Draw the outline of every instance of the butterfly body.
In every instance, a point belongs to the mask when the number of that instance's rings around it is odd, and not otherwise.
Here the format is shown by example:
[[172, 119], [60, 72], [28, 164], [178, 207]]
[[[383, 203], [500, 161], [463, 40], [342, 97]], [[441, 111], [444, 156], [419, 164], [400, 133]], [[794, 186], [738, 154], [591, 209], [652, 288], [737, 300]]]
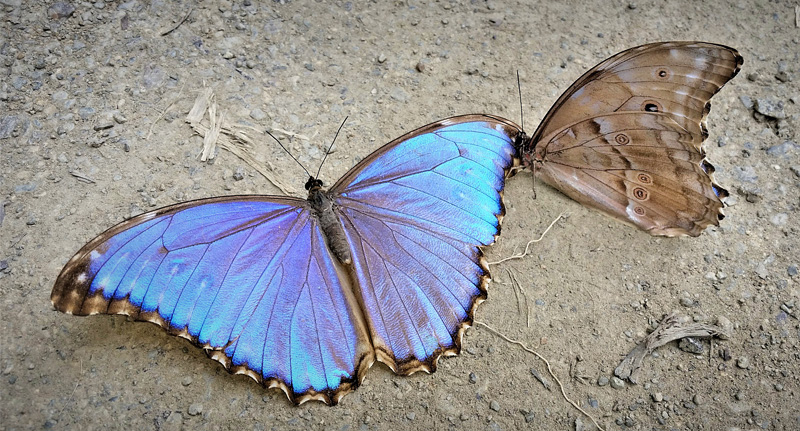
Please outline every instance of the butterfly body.
[[311, 177], [307, 183], [307, 188], [309, 188], [309, 195], [307, 200], [312, 212], [312, 216], [317, 220], [326, 240], [328, 248], [341, 264], [350, 264], [352, 261], [350, 250], [341, 222], [336, 213], [335, 197], [329, 192], [323, 189], [321, 180]]
[[739, 71], [743, 58], [733, 49], [725, 46], [700, 42], [664, 42], [640, 46], [618, 53], [586, 72], [556, 101], [532, 136], [518, 138], [516, 145], [524, 167], [531, 168], [536, 176], [568, 196], [587, 206], [600, 210], [617, 219], [634, 225], [654, 235], [677, 236], [685, 235], [698, 236], [708, 225], [717, 225], [722, 218], [723, 198], [729, 194], [713, 180], [714, 167], [706, 160], [702, 144], [708, 134], [705, 123], [712, 96]]

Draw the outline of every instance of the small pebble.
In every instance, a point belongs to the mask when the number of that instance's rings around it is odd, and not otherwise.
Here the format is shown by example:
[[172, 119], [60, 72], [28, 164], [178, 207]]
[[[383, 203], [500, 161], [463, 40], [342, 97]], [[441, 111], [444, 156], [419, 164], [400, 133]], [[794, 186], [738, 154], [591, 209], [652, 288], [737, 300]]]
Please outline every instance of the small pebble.
[[615, 376], [611, 378], [610, 383], [611, 387], [615, 389], [621, 389], [625, 387], [625, 382], [619, 378]]
[[498, 412], [500, 409], [500, 405], [497, 401], [493, 400], [492, 400], [489, 405], [490, 409], [496, 412]]
[[537, 369], [531, 367], [530, 371], [533, 376], [547, 389], [549, 390], [550, 388], [550, 382], [539, 373]]
[[172, 429], [177, 429], [176, 427], [180, 426], [183, 422], [183, 417], [181, 413], [177, 411], [172, 411], [169, 415], [165, 421], [164, 424], [169, 426]]
[[114, 127], [114, 123], [109, 121], [104, 121], [94, 125], [93, 130], [98, 131], [109, 129], [113, 127]]
[[476, 383], [478, 379], [476, 374], [472, 372], [469, 375], [469, 381], [471, 384], [475, 384]]
[[83, 107], [78, 110], [79, 115], [83, 120], [87, 120], [92, 116], [94, 115], [95, 111], [95, 109], [91, 107]]
[[692, 400], [695, 405], [703, 405], [705, 402], [705, 398], [700, 394], [695, 394]]
[[400, 102], [404, 102], [408, 100], [410, 96], [409, 95], [406, 91], [399, 87], [396, 87], [391, 90], [390, 95], [391, 98]]
[[185, 386], [190, 386], [193, 381], [192, 377], [186, 376], [188, 377], [183, 378], [181, 382], [182, 385]]
[[662, 402], [663, 400], [663, 394], [659, 392], [656, 392], [651, 395], [652, 400], [655, 402]]
[[378, 56], [377, 61], [380, 63], [384, 63], [387, 59], [386, 55], [382, 53]]
[[742, 369], [748, 369], [750, 366], [750, 360], [747, 356], [743, 356], [737, 359], [737, 366]]
[[54, 20], [57, 19], [67, 18], [72, 16], [76, 9], [72, 4], [65, 2], [55, 2], [47, 9], [47, 13], [49, 18]]
[[520, 412], [524, 417], [526, 423], [528, 423], [532, 422], [535, 418], [535, 414], [533, 410], [531, 410], [521, 409]]
[[600, 376], [597, 380], [597, 385], [603, 387], [601, 386], [605, 386], [609, 384], [609, 378], [605, 376]]
[[791, 81], [791, 76], [785, 71], [781, 71], [776, 74], [775, 77], [777, 80], [783, 83]]
[[188, 410], [188, 414], [192, 416], [196, 416], [202, 413], [203, 409], [203, 407], [201, 403], [194, 403], [189, 406]]
[[790, 140], [787, 140], [782, 143], [767, 148], [766, 153], [771, 156], [778, 157], [786, 157], [793, 152], [799, 147], [795, 142]]
[[678, 346], [680, 349], [688, 353], [695, 354], [702, 354], [704, 351], [704, 347], [702, 343], [699, 339], [692, 337], [686, 337], [679, 340]]
[[254, 108], [254, 109], [250, 111], [250, 117], [257, 121], [260, 121], [266, 118], [266, 113], [265, 115], [264, 111], [259, 108]]
[[754, 105], [754, 103], [752, 99], [748, 96], [744, 95], [740, 95], [739, 97], [740, 101], [745, 107], [745, 108], [749, 110], [753, 109]]
[[406, 418], [410, 421], [414, 421], [416, 416], [415, 413], [416, 412], [411, 411], [413, 412], [409, 412], [406, 414]]
[[782, 101], [777, 101], [770, 99], [756, 99], [754, 106], [756, 112], [767, 117], [778, 119], [783, 119], [787, 117], [784, 111], [784, 107]]

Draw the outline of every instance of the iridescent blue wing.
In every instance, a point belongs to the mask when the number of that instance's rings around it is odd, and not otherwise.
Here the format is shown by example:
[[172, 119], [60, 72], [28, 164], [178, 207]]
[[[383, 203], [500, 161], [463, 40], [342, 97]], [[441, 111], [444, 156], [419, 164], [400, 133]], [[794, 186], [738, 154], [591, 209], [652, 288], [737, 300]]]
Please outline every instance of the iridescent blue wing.
[[390, 142], [359, 163], [331, 188], [353, 255], [354, 271], [377, 359], [403, 375], [420, 370], [433, 371], [440, 356], [459, 353], [463, 330], [471, 324], [476, 306], [485, 299], [488, 274], [481, 247], [492, 243], [499, 230], [504, 211], [502, 196], [506, 172], [515, 161], [513, 142], [520, 128], [506, 120], [480, 115], [453, 117], [427, 126]]
[[232, 372], [246, 374], [265, 386], [282, 388], [291, 400], [299, 403], [313, 398], [332, 404], [358, 384], [360, 377], [375, 359], [366, 328], [351, 287], [342, 285], [341, 269], [326, 247], [322, 234], [305, 200], [285, 197], [241, 196], [216, 198], [178, 204], [132, 218], [110, 229], [87, 244], [70, 260], [56, 280], [51, 299], [57, 310], [72, 314], [123, 314], [159, 325], [171, 333], [189, 339]]

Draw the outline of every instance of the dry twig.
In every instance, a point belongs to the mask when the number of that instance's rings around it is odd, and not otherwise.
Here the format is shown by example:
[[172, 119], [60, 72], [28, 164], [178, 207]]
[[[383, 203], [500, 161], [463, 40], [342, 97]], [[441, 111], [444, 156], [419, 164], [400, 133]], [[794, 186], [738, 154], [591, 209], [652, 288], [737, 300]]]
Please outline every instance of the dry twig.
[[[524, 301], [526, 323], [527, 327], [530, 327], [530, 306], [528, 298], [526, 293], [517, 279], [514, 273], [506, 267], [506, 271], [511, 281], [512, 290], [513, 290], [516, 298], [518, 307], [518, 311], [522, 311], [522, 304]], [[520, 301], [520, 297], [522, 297], [523, 301]]]
[[72, 170], [74, 171], [70, 171], [70, 174], [74, 177], [80, 181], [88, 184], [92, 184], [96, 182], [95, 181], [84, 174], [78, 171]]
[[510, 256], [494, 262], [490, 262], [489, 265], [495, 265], [509, 260], [522, 258], [528, 254], [528, 250], [530, 245], [541, 241], [544, 237], [554, 225], [554, 224], [564, 216], [564, 211], [559, 216], [554, 219], [547, 228], [541, 235], [538, 239], [532, 240], [527, 243], [523, 253]]
[[699, 337], [730, 336], [720, 327], [706, 324], [687, 322], [673, 313], [664, 317], [658, 327], [641, 342], [626, 356], [618, 367], [614, 370], [614, 374], [621, 379], [626, 379], [633, 383], [637, 383], [639, 374], [644, 358], [658, 348], [672, 341], [688, 337]]
[[[232, 153], [251, 166], [282, 192], [287, 195], [292, 195], [290, 189], [283, 185], [266, 166], [258, 161], [252, 152], [253, 140], [242, 130], [234, 129], [226, 124], [222, 115], [216, 116], [216, 105], [213, 101], [214, 97], [213, 89], [208, 88], [197, 97], [193, 106], [186, 118], [186, 122], [190, 124], [194, 131], [204, 138], [204, 147], [200, 159], [209, 158], [214, 154], [214, 148], [217, 146]], [[211, 118], [208, 125], [201, 124], [207, 110]]]
[[153, 130], [158, 121], [162, 119], [171, 107], [178, 101], [185, 86], [185, 83], [184, 83], [178, 93], [178, 94], [172, 102], [167, 105], [167, 106], [151, 124], [150, 128], [149, 128], [147, 136], [146, 135], [145, 140], [149, 140], [149, 139], [153, 132]]
[[186, 15], [173, 27], [169, 29], [164, 31], [159, 35], [164, 36], [165, 36], [172, 32], [182, 25], [189, 17], [192, 12], [193, 12], [193, 8], [190, 8]]
[[558, 385], [563, 398], [576, 409], [592, 421], [599, 430], [604, 431], [604, 428], [600, 426], [598, 422], [588, 413], [567, 396], [562, 383], [554, 373], [550, 364], [549, 361], [536, 351], [529, 348], [521, 342], [507, 337], [487, 324], [479, 321], [474, 321], [475, 325], [484, 327], [492, 333], [509, 343], [518, 345], [525, 351], [534, 355], [542, 361], [546, 365], [548, 372]]

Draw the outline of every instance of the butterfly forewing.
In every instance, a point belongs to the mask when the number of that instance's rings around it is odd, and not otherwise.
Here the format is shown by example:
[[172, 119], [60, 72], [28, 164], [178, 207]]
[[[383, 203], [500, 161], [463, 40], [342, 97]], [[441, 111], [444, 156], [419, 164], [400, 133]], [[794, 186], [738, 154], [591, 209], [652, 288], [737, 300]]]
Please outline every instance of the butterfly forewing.
[[533, 136], [536, 141], [570, 124], [597, 115], [621, 111], [645, 111], [657, 109], [673, 116], [675, 121], [691, 133], [702, 132], [701, 124], [705, 117], [709, 100], [722, 86], [736, 75], [743, 61], [737, 51], [726, 46], [699, 42], [665, 42], [640, 46], [616, 54], [588, 71], [565, 91], [550, 110]]

